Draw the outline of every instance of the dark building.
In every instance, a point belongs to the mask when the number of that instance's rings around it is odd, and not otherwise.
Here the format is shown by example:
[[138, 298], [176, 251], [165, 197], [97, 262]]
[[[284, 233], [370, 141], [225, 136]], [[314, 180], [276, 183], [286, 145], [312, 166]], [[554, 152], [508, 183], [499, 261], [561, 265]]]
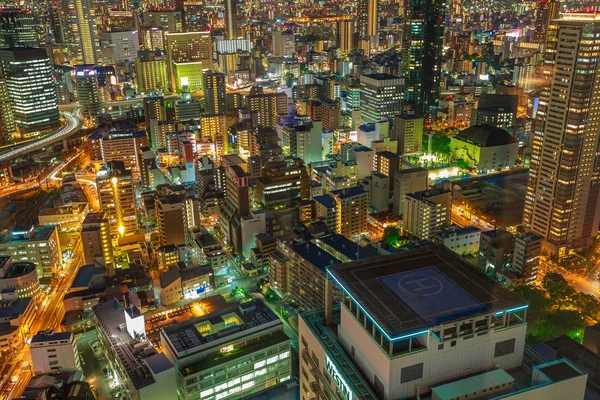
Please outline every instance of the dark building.
[[406, 19], [404, 35], [404, 42], [410, 45], [403, 46], [402, 65], [402, 74], [406, 77], [405, 102], [411, 106], [414, 111], [426, 114], [429, 113], [431, 107], [435, 107], [439, 98], [440, 88], [440, 80], [446, 8], [447, 8], [446, 0], [411, 0], [406, 3]]

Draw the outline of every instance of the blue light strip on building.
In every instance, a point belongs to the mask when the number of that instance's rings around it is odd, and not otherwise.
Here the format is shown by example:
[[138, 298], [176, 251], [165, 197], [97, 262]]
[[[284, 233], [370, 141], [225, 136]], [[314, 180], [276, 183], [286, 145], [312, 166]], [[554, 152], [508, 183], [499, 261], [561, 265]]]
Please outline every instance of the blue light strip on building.
[[336, 284], [340, 286], [345, 293], [351, 298], [362, 311], [379, 329], [388, 340], [392, 342], [409, 339], [415, 337], [425, 335], [429, 333], [429, 330], [424, 330], [408, 334], [393, 338], [391, 338], [379, 324], [370, 315], [349, 292], [331, 272], [327, 270], [328, 275], [329, 275], [335, 280]]
[[528, 308], [528, 305], [525, 305], [521, 306], [503, 311], [498, 312], [494, 315], [499, 316], [503, 314], [503, 313], [510, 314], [523, 310]]

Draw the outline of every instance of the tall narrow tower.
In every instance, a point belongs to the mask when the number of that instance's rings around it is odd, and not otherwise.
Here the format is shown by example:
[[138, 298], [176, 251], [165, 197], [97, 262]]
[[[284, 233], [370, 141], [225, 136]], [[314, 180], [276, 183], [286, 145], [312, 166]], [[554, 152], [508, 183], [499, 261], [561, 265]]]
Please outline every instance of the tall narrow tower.
[[415, 111], [419, 113], [427, 113], [431, 107], [435, 106], [439, 96], [443, 42], [447, 4], [447, 0], [407, 0], [406, 5], [406, 20], [403, 38], [402, 75], [406, 77], [405, 101]]
[[550, 253], [564, 256], [569, 250], [586, 246], [597, 233], [600, 214], [597, 207], [600, 178], [597, 155], [600, 135], [600, 38], [600, 14], [569, 13], [552, 22], [548, 30], [550, 36], [547, 42], [544, 73], [548, 76], [547, 87], [542, 92], [538, 116], [542, 119], [535, 130], [523, 222], [531, 231], [545, 238], [544, 249]]

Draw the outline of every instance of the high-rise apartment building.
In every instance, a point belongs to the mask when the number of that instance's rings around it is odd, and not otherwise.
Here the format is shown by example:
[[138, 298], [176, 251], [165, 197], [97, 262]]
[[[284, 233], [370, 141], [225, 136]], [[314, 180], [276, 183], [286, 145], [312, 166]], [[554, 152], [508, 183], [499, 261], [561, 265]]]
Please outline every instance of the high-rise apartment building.
[[308, 199], [310, 195], [310, 190], [307, 170], [303, 160], [299, 158], [289, 158], [282, 161], [269, 161], [264, 167], [261, 176], [256, 179], [256, 188], [254, 194], [256, 202], [262, 204], [266, 209], [271, 209], [283, 206], [289, 207], [294, 206], [302, 199]]
[[171, 10], [158, 10], [154, 11], [144, 11], [141, 16], [143, 27], [154, 27], [163, 29], [170, 33], [178, 33], [183, 32], [183, 28], [182, 15], [181, 11]]
[[393, 205], [392, 212], [397, 215], [402, 216], [404, 211], [405, 196], [410, 193], [422, 191], [427, 189], [427, 183], [428, 173], [426, 169], [418, 167], [416, 168], [396, 170], [393, 183]]
[[597, 164], [600, 112], [600, 76], [592, 72], [600, 69], [600, 15], [593, 13], [569, 13], [554, 21], [546, 49], [545, 72], [549, 79], [547, 88], [541, 94], [538, 116], [541, 120], [534, 135], [523, 223], [532, 232], [544, 238], [546, 252], [565, 256], [570, 250], [586, 246], [597, 233], [600, 214], [597, 205], [599, 188]]
[[237, 6], [238, 0], [225, 0], [225, 16], [224, 14], [226, 26], [227, 39], [232, 40], [236, 39], [238, 35], [235, 33], [238, 31], [237, 10]]
[[131, 171], [126, 169], [123, 161], [112, 161], [107, 163], [105, 167], [98, 172], [96, 179], [97, 188], [101, 210], [104, 212], [109, 222], [110, 230], [112, 236], [127, 236], [138, 232], [138, 226], [137, 211], [134, 187]]
[[324, 100], [322, 103], [322, 128], [324, 131], [331, 130], [331, 131], [339, 129], [340, 125], [341, 117], [341, 104], [339, 100]]
[[282, 131], [282, 135], [289, 145], [289, 154], [293, 157], [301, 158], [307, 164], [322, 160], [322, 120], [317, 120], [311, 121], [311, 119], [305, 117], [295, 119], [289, 123], [283, 124]]
[[403, 112], [404, 98], [404, 89], [405, 79], [400, 77], [384, 73], [376, 73], [378, 74], [364, 75], [360, 76], [360, 101], [362, 114], [361, 115], [363, 122], [379, 122], [382, 117], [389, 117]]
[[355, 236], [360, 235], [367, 231], [367, 218], [369, 202], [369, 193], [357, 186], [349, 188], [331, 191], [330, 195], [334, 198], [336, 206], [336, 227], [335, 232], [351, 240], [355, 240]]
[[359, 0], [358, 5], [357, 26], [360, 40], [368, 40], [377, 34], [379, 21], [378, 10], [378, 0]]
[[536, 15], [534, 37], [534, 41], [544, 47], [547, 38], [548, 28], [552, 20], [558, 18], [560, 9], [559, 2], [555, 0], [538, 0], [538, 6], [536, 11]]
[[114, 264], [112, 240], [110, 230], [109, 222], [103, 213], [89, 213], [86, 217], [82, 224], [81, 237], [81, 241], [85, 265], [97, 263], [104, 266], [107, 270], [109, 276], [114, 275]]
[[248, 110], [257, 112], [258, 120], [258, 125], [267, 127], [276, 128], [278, 117], [282, 115], [286, 115], [288, 111], [287, 108], [288, 99], [286, 93], [263, 93], [262, 88], [253, 88], [248, 96], [246, 96], [246, 102]]
[[204, 70], [204, 88], [205, 110], [207, 114], [213, 115], [226, 113], [227, 103], [226, 98], [225, 75], [221, 73], [216, 73], [210, 70]]
[[161, 246], [186, 244], [186, 235], [188, 226], [187, 219], [186, 203], [184, 197], [174, 194], [156, 197], [155, 206], [159, 236], [159, 242]]
[[73, 3], [75, 9], [77, 25], [77, 30], [69, 33], [71, 35], [75, 35], [78, 46], [76, 60], [76, 64], [98, 64], [101, 60], [100, 45], [98, 31], [98, 26], [96, 20], [96, 10], [95, 3], [91, 0], [69, 0], [68, 3]]
[[25, 47], [36, 48], [40, 46], [36, 29], [35, 15], [31, 10], [23, 9], [13, 9], [7, 8], [0, 11], [0, 48], [8, 48]]
[[216, 156], [220, 157], [228, 153], [227, 144], [228, 146], [227, 135], [227, 119], [225, 115], [206, 115], [201, 117], [201, 127], [202, 137], [210, 140], [214, 144], [215, 154]]
[[444, 226], [449, 225], [451, 220], [452, 192], [444, 192], [437, 188], [428, 190], [406, 194], [405, 199], [403, 222], [404, 222], [403, 228], [407, 233], [420, 239], [432, 240], [436, 232]]
[[152, 53], [148, 51], [140, 51], [138, 57], [135, 58], [135, 66], [137, 85], [139, 92], [149, 93], [161, 90], [167, 90], [170, 86], [170, 79], [167, 71], [167, 58], [164, 56], [156, 56]]
[[424, 122], [424, 118], [413, 114], [403, 114], [394, 116], [393, 125], [393, 138], [398, 140], [398, 153], [402, 155], [421, 152]]
[[512, 259], [511, 269], [518, 274], [521, 279], [523, 284], [527, 284], [535, 281], [538, 275], [538, 269], [540, 261], [542, 242], [542, 238], [541, 237], [530, 232], [517, 231], [514, 238], [513, 261]]
[[57, 93], [53, 77], [53, 70], [48, 57], [44, 49], [15, 48], [13, 49], [0, 49], [0, 66], [6, 79], [6, 85], [11, 102], [14, 119], [20, 136], [25, 138], [36, 136], [60, 125], [57, 101]]
[[402, 73], [406, 78], [405, 101], [410, 105], [414, 111], [425, 114], [430, 112], [430, 108], [435, 106], [439, 98], [445, 17], [447, 12], [447, 0], [408, 0], [406, 4], [406, 20], [403, 38]]
[[148, 146], [148, 139], [145, 131], [139, 130], [134, 126], [126, 126], [122, 127], [116, 127], [111, 129], [105, 128], [98, 129], [91, 135], [88, 138], [87, 144], [90, 161], [98, 166], [111, 161], [122, 161], [126, 169], [135, 172], [140, 172], [141, 167], [139, 166], [138, 153], [142, 147]]
[[250, 200], [248, 183], [249, 175], [240, 165], [232, 165], [225, 168], [225, 200], [221, 205], [219, 213], [220, 221], [220, 227], [224, 236], [231, 244], [237, 253], [241, 252], [242, 248], [241, 231], [241, 224], [240, 219], [250, 214]]
[[356, 21], [352, 20], [342, 21], [337, 22], [337, 27], [336, 31], [337, 37], [337, 43], [341, 51], [348, 53], [356, 49]]

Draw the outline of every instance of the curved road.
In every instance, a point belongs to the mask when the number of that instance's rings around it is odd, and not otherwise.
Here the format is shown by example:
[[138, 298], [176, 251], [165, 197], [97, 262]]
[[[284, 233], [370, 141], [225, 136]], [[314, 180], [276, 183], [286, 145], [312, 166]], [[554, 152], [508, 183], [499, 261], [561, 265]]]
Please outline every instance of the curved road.
[[7, 161], [44, 147], [67, 137], [78, 131], [83, 126], [83, 119], [78, 108], [75, 113], [65, 112], [61, 112], [61, 115], [66, 119], [66, 124], [55, 132], [39, 140], [34, 141], [24, 145], [18, 145], [13, 149], [0, 154], [0, 161]]

